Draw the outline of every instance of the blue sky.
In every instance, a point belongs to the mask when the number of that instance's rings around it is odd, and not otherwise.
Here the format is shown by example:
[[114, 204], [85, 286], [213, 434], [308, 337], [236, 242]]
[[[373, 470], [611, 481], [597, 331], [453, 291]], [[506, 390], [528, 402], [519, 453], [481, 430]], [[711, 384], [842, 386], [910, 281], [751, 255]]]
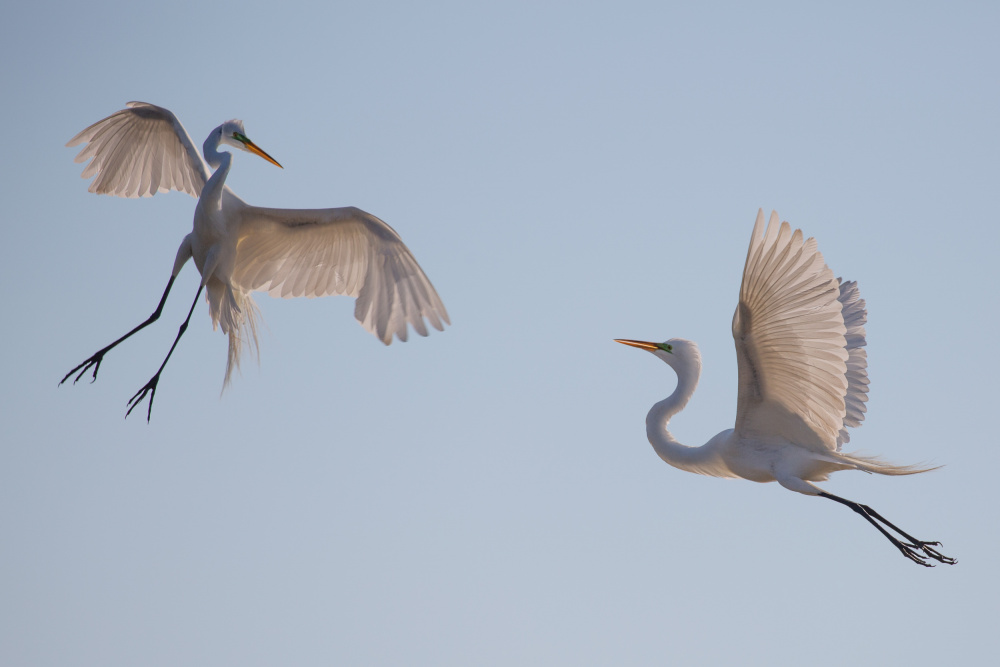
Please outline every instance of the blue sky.
[[[997, 504], [994, 500], [997, 296], [1000, 10], [988, 3], [845, 3], [819, 9], [795, 3], [174, 3], [101, 3], [11, 7], [0, 31], [6, 242], [0, 245], [0, 278], [6, 287], [0, 434], [0, 663], [15, 665], [369, 665], [846, 664], [984, 664], [993, 654]], [[198, 144], [224, 119], [243, 118], [248, 135], [286, 168], [238, 154], [228, 182], [248, 203], [280, 207], [360, 206], [399, 231], [439, 291], [454, 325], [388, 349], [354, 322], [350, 299], [280, 300], [257, 296], [265, 321], [259, 367], [250, 362], [220, 398], [227, 345], [200, 305], [159, 386], [151, 423], [124, 416], [126, 401], [158, 367], [198, 287], [193, 265], [182, 272], [160, 321], [107, 356], [96, 384], [55, 387], [64, 372], [145, 318], [156, 305], [196, 203], [180, 193], [127, 201], [89, 194], [66, 140], [133, 99], [174, 110]], [[773, 210], [816, 239], [834, 273], [858, 281], [869, 308], [870, 412], [850, 445], [899, 463], [931, 461], [944, 469], [908, 479], [839, 473], [824, 488], [873, 507], [918, 537], [942, 540], [959, 565], [928, 570], [913, 566], [850, 510], [769, 485], [697, 477], [663, 465], [644, 438], [645, 412], [675, 386], [670, 368], [611, 339], [698, 340], [705, 367], [697, 394], [671, 425], [680, 441], [698, 445], [733, 423], [737, 370], [729, 328], [756, 209]]]

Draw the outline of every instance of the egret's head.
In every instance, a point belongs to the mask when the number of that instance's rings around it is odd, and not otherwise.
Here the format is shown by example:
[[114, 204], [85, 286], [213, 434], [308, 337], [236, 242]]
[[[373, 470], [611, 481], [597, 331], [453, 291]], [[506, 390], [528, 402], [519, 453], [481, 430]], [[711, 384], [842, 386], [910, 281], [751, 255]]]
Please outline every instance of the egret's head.
[[279, 163], [264, 151], [257, 146], [246, 136], [242, 120], [234, 119], [225, 122], [215, 130], [220, 133], [220, 142], [257, 155], [277, 166], [282, 167]]
[[662, 360], [673, 368], [680, 374], [684, 371], [694, 368], [700, 369], [701, 365], [700, 351], [695, 342], [684, 339], [674, 338], [667, 341], [660, 343], [623, 339], [616, 339], [617, 342], [641, 349], [647, 350]]

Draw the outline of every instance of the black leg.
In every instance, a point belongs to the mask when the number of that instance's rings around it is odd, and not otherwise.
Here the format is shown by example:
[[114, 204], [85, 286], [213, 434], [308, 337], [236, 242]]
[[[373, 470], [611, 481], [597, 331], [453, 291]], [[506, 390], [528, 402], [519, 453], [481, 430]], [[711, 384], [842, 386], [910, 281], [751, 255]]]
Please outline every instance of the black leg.
[[168, 295], [176, 277], [172, 275], [169, 280], [157, 307], [150, 317], [120, 338], [100, 350], [67, 373], [58, 385], [65, 383], [68, 378], [78, 371], [79, 373], [74, 380], [74, 385], [92, 366], [93, 370], [92, 382], [96, 380], [98, 370], [105, 354], [122, 342], [155, 321], [159, 318]]
[[[927, 562], [928, 558], [947, 564], [955, 564], [957, 560], [943, 555], [932, 547], [941, 546], [939, 542], [928, 542], [917, 540], [888, 521], [870, 507], [824, 492], [819, 492], [820, 496], [833, 500], [850, 508], [863, 517], [871, 524], [902, 552], [904, 556], [921, 565], [928, 567], [933, 567], [932, 563]], [[887, 531], [879, 522], [883, 524], [904, 538], [906, 542], [900, 540]]]
[[149, 397], [149, 402], [147, 414], [147, 422], [149, 422], [151, 415], [151, 410], [156, 388], [160, 375], [181, 337], [187, 328], [194, 309], [197, 304], [204, 285], [200, 285], [193, 303], [186, 318], [180, 327], [177, 335], [166, 357], [157, 371], [153, 376], [128, 402], [129, 407], [126, 414], [126, 418], [148, 393]]

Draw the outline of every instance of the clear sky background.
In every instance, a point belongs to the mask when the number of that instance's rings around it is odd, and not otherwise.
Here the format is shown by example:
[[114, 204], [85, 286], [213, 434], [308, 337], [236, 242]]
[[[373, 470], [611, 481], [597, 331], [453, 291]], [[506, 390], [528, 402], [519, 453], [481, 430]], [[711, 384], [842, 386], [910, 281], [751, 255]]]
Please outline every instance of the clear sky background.
[[[13, 3], [0, 25], [3, 216], [0, 275], [5, 295], [0, 352], [0, 663], [7, 665], [565, 665], [984, 664], [995, 658], [1000, 542], [996, 500], [998, 373], [1000, 13], [995, 3], [738, 3], [366, 2]], [[133, 99], [174, 110], [198, 144], [222, 120], [243, 118], [249, 136], [286, 168], [240, 153], [227, 182], [249, 203], [280, 207], [360, 206], [399, 231], [437, 288], [453, 320], [447, 331], [386, 348], [353, 320], [351, 299], [285, 300], [257, 297], [266, 323], [259, 368], [251, 361], [220, 398], [227, 346], [201, 303], [160, 383], [150, 425], [137, 413], [124, 421], [126, 402], [159, 366], [198, 287], [193, 264], [181, 274], [160, 321], [107, 356], [96, 384], [56, 387], [67, 370], [144, 319], [155, 308], [196, 201], [178, 192], [131, 201], [90, 194], [66, 140]], [[705, 368], [699, 391], [672, 426], [681, 441], [699, 445], [734, 422], [737, 374], [730, 323], [757, 208], [772, 209], [816, 239], [834, 273], [858, 281], [869, 310], [870, 412], [850, 445], [895, 461], [944, 464], [938, 472], [904, 479], [840, 472], [824, 488], [870, 505], [919, 538], [942, 540], [956, 567], [918, 568], [847, 508], [770, 485], [697, 477], [662, 464], [645, 439], [645, 412], [675, 386], [669, 367], [612, 339], [686, 337], [700, 342]]]

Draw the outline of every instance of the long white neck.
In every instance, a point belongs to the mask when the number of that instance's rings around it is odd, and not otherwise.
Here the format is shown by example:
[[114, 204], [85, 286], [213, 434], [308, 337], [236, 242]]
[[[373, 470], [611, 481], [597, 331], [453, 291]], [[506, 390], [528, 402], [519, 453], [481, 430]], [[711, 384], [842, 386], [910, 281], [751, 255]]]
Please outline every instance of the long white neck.
[[202, 191], [201, 197], [203, 201], [216, 203], [220, 201], [225, 182], [232, 164], [232, 154], [227, 151], [218, 151], [221, 136], [221, 132], [213, 131], [203, 144], [203, 154], [206, 161], [215, 171], [209, 179]]
[[687, 357], [683, 363], [670, 364], [677, 374], [677, 385], [675, 391], [667, 398], [655, 404], [649, 412], [646, 419], [647, 437], [659, 457], [667, 463], [680, 469], [701, 474], [719, 475], [717, 454], [709, 446], [691, 447], [679, 443], [667, 428], [671, 418], [684, 408], [696, 389], [701, 372], [701, 362], [699, 357]]

